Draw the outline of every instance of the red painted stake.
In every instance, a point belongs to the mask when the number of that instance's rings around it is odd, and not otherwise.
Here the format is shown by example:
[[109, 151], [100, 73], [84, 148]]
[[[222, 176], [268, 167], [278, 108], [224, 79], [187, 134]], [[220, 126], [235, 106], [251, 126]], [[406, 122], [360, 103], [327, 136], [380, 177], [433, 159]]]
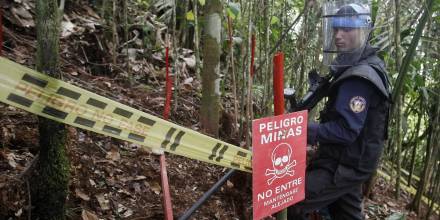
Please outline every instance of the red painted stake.
[[166, 47], [165, 61], [166, 63], [166, 97], [164, 109], [163, 116], [165, 120], [169, 120], [168, 119], [170, 112], [170, 107], [172, 91], [172, 80], [170, 75], [169, 74], [169, 47]]
[[252, 34], [251, 39], [251, 59], [250, 72], [252, 78], [254, 75], [254, 59], [255, 55], [256, 39], [255, 34]]
[[0, 56], [2, 56], [3, 40], [3, 25], [2, 21], [3, 11], [1, 7], [0, 8]]
[[164, 206], [164, 210], [165, 220], [173, 220], [173, 214], [171, 198], [169, 187], [167, 172], [166, 165], [166, 159], [164, 154], [163, 153], [160, 157], [160, 165], [161, 179], [161, 183], [163, 191], [163, 195], [164, 199], [163, 202]]
[[[160, 163], [161, 183], [163, 191], [163, 201], [165, 220], [172, 220], [173, 218], [173, 214], [171, 198], [169, 187], [167, 172], [165, 154], [160, 155]], [[166, 63], [166, 97], [163, 115], [164, 119], [167, 120], [169, 116], [170, 112], [170, 108], [172, 88], [172, 82], [171, 78], [169, 74], [169, 48], [167, 45], [166, 50], [166, 55], [165, 59]]]
[[[273, 60], [273, 73], [274, 71], [273, 77], [274, 99], [274, 113], [275, 115], [279, 115], [284, 114], [284, 84], [283, 80], [284, 72], [284, 54], [281, 52], [277, 52], [274, 57]], [[283, 220], [287, 219], [287, 209], [284, 209], [277, 213], [276, 218], [278, 220]]]
[[274, 99], [274, 111], [275, 115], [280, 115], [284, 113], [284, 85], [283, 81], [284, 69], [284, 54], [281, 52], [277, 52], [274, 57], [273, 60], [273, 77]]

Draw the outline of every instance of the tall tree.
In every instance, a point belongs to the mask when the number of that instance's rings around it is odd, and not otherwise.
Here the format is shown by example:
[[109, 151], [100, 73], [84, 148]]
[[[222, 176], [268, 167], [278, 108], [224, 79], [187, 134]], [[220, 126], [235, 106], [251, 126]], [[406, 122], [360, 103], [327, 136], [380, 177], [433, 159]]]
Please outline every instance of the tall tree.
[[[37, 163], [35, 172], [32, 177], [31, 186], [32, 204], [35, 208], [33, 213], [34, 219], [43, 219], [47, 220], [56, 219], [65, 219], [65, 202], [68, 192], [69, 164], [65, 152], [66, 129], [64, 125], [51, 120], [39, 117], [40, 148], [39, 159]], [[56, 78], [61, 78], [61, 74], [58, 70], [59, 52], [60, 14], [57, 0], [36, 0], [37, 38], [37, 70]]]
[[[414, 57], [417, 46], [421, 37], [427, 21], [430, 17], [432, 13], [432, 11], [434, 0], [426, 0], [426, 4], [424, 6], [424, 11], [422, 16], [420, 19], [413, 37], [411, 41], [410, 45], [406, 52], [405, 56], [403, 60], [402, 65], [399, 69], [399, 73], [395, 83], [392, 96], [393, 100], [397, 100], [397, 96], [401, 93], [404, 83], [404, 79], [408, 74], [410, 64]], [[392, 113], [394, 113], [394, 105], [392, 105]]]
[[[396, 159], [395, 161], [397, 169], [395, 183], [395, 198], [398, 199], [400, 194], [400, 186], [401, 152], [402, 137], [401, 128], [401, 116], [402, 110], [401, 106], [403, 105], [402, 100], [405, 94], [400, 94], [397, 99], [396, 102], [395, 124], [396, 127], [395, 132], [395, 139]], [[394, 30], [395, 30], [394, 34], [395, 52], [395, 71], [398, 72], [401, 65], [400, 44], [401, 39], [400, 38], [400, 15], [399, 17], [400, 9], [400, 0], [394, 0], [395, 8], [395, 19], [394, 23], [395, 25]]]
[[440, 129], [439, 122], [440, 124], [440, 95], [435, 101], [432, 105], [429, 113], [431, 118], [429, 128], [429, 133], [427, 142], [425, 155], [423, 169], [420, 179], [416, 194], [411, 204], [410, 209], [418, 213], [419, 213], [421, 205], [421, 201], [426, 189], [431, 172], [433, 167], [436, 160], [436, 155], [438, 154], [439, 148], [437, 144], [440, 139], [439, 133]]
[[205, 7], [205, 23], [203, 41], [203, 55], [202, 84], [202, 102], [200, 118], [203, 130], [218, 137], [219, 122], [220, 78], [220, 55], [221, 49], [220, 45], [221, 39], [221, 28], [222, 2], [219, 0], [207, 0]]

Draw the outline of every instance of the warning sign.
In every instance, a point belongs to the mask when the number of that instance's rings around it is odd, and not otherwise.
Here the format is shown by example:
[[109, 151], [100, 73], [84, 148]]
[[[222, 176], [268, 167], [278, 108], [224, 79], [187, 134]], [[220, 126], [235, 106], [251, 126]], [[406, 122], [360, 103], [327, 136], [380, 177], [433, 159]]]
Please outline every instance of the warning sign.
[[304, 199], [306, 156], [307, 126], [307, 110], [294, 113], [254, 120], [252, 125], [253, 131], [252, 143], [253, 149], [253, 157], [252, 161], [253, 173], [253, 215], [254, 219], [260, 219], [286, 208]]

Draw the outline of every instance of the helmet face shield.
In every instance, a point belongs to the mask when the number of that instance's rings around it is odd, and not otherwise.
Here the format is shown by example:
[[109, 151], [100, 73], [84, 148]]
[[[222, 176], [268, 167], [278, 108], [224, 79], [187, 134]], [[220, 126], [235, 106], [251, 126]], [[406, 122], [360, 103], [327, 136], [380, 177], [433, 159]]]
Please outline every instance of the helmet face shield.
[[341, 1], [329, 1], [324, 3], [323, 8], [323, 50], [324, 54], [323, 61], [325, 65], [344, 66], [350, 66], [357, 62], [361, 56], [367, 42], [369, 34], [371, 30], [371, 12], [368, 0], [353, 0], [349, 1], [345, 0]]

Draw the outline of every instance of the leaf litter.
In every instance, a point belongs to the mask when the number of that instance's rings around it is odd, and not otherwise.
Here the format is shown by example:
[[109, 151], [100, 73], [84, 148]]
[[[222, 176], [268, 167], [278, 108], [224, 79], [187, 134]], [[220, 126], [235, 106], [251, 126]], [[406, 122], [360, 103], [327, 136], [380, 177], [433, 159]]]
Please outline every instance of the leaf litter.
[[[79, 129], [68, 127], [68, 142], [66, 147], [70, 161], [71, 177], [67, 202], [69, 219], [93, 220], [122, 218], [127, 219], [163, 219], [162, 198], [162, 188], [160, 184], [159, 160], [157, 156], [137, 145], [99, 135]], [[82, 0], [67, 6], [62, 22], [60, 65], [66, 81], [151, 114], [160, 115], [163, 111], [165, 80], [165, 71], [164, 50], [152, 51], [148, 48], [139, 48], [139, 41], [134, 41], [128, 54], [119, 50], [120, 56], [129, 56], [129, 63], [133, 76], [139, 85], [133, 85], [132, 89], [127, 89], [126, 59], [122, 57], [116, 66], [109, 65], [110, 54], [104, 52], [109, 44], [103, 37], [102, 27], [104, 23], [97, 12]], [[0, 103], [0, 217], [27, 219], [28, 208], [28, 196], [25, 182], [17, 178], [29, 164], [38, 152], [38, 130], [37, 117], [15, 108]], [[167, 154], [168, 172], [174, 214], [176, 218], [180, 216], [218, 180], [226, 173], [226, 169], [205, 163]], [[36, 43], [34, 34], [35, 22], [35, 4], [33, 0], [1, 0], [5, 18], [9, 23], [5, 28], [5, 39], [10, 47], [4, 51], [7, 58], [33, 68]], [[198, 119], [199, 93], [201, 85], [194, 72], [195, 60], [193, 50], [179, 48], [178, 66], [180, 74], [178, 92], [185, 97], [179, 97], [177, 107], [171, 114], [171, 120], [181, 125], [195, 129], [199, 129]], [[194, 219], [242, 219], [251, 212], [251, 192], [249, 186], [243, 186], [233, 178], [207, 201], [194, 215]], [[365, 207], [367, 219], [383, 219], [389, 216], [393, 219], [403, 213], [409, 219], [417, 219], [416, 214], [405, 211], [404, 206], [410, 197], [404, 197], [398, 201], [393, 200], [385, 181], [379, 178], [376, 183], [375, 198], [366, 200]], [[147, 16], [147, 23], [140, 23], [156, 30], [156, 37], [165, 26], [148, 12], [137, 12], [136, 18]], [[164, 39], [155, 39], [163, 46]], [[96, 73], [92, 73], [94, 69], [101, 69]], [[22, 31], [13, 32], [17, 28]]]

